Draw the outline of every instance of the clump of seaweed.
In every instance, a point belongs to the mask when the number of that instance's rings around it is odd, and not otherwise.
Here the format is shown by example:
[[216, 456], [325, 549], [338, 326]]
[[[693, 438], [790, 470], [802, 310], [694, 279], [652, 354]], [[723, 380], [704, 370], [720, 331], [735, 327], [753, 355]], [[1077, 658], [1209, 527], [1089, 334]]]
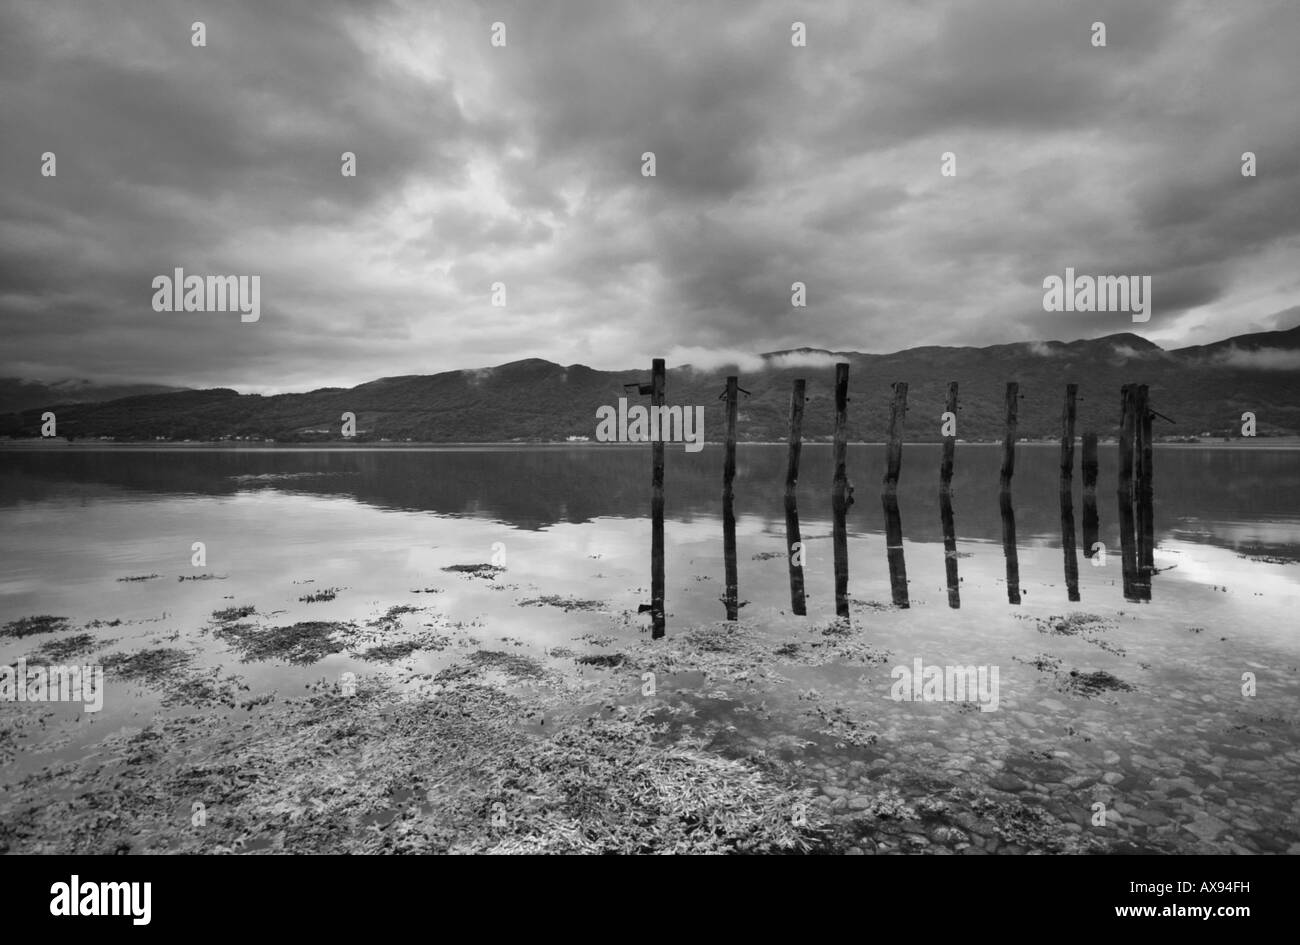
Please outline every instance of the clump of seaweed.
[[393, 605], [380, 617], [375, 620], [370, 622], [369, 626], [377, 626], [395, 624], [402, 615], [421, 612], [424, 608], [411, 605]]
[[1045, 654], [1040, 654], [1032, 658], [1013, 657], [1014, 661], [1025, 663], [1033, 667], [1041, 672], [1056, 672], [1060, 667], [1063, 661], [1059, 658]]
[[331, 587], [318, 590], [299, 597], [298, 601], [304, 603], [308, 603], [329, 602], [335, 600], [340, 589], [336, 587]]
[[234, 606], [212, 612], [212, 618], [215, 622], [222, 623], [229, 623], [241, 620], [255, 613], [255, 605], [244, 605], [240, 606]]
[[155, 573], [154, 573], [147, 575], [135, 575], [116, 578], [117, 582], [141, 582], [159, 578], [161, 576]]
[[1052, 615], [1046, 618], [1034, 618], [1039, 632], [1062, 636], [1077, 636], [1106, 651], [1121, 656], [1125, 655], [1125, 651], [1117, 645], [1096, 636], [1101, 632], [1115, 629], [1116, 625], [1113, 621], [1099, 615], [1076, 612], [1067, 615]]
[[1088, 698], [1106, 691], [1132, 691], [1135, 687], [1100, 669], [1089, 673], [1071, 670], [1068, 676], [1058, 675], [1062, 691], [1070, 691]]
[[352, 629], [350, 624], [322, 621], [303, 621], [290, 626], [261, 629], [246, 623], [227, 624], [218, 629], [215, 635], [229, 643], [239, 651], [244, 662], [282, 659], [295, 664], [310, 664], [343, 650], [344, 645], [339, 635]]
[[105, 673], [155, 686], [165, 683], [176, 673], [188, 666], [192, 658], [191, 654], [174, 648], [158, 648], [127, 653], [120, 652], [109, 655], [101, 661]]
[[372, 662], [394, 662], [421, 651], [441, 651], [452, 643], [448, 637], [429, 633], [409, 640], [382, 644], [370, 647], [359, 654], [360, 659]]
[[560, 608], [567, 612], [576, 611], [598, 611], [606, 606], [604, 602], [595, 600], [586, 600], [575, 598], [564, 598], [557, 595], [545, 595], [537, 598], [521, 601], [519, 606], [551, 606]]
[[513, 678], [539, 679], [545, 677], [545, 671], [537, 661], [529, 657], [517, 654], [512, 654], [501, 651], [478, 650], [469, 655], [469, 659], [475, 668], [483, 670], [495, 670]]
[[70, 637], [47, 641], [34, 651], [26, 658], [33, 663], [62, 663], [116, 642], [115, 640], [106, 640], [87, 633], [81, 633]]
[[617, 668], [627, 662], [627, 657], [621, 653], [611, 654], [588, 654], [576, 657], [576, 663], [604, 668]]
[[48, 615], [34, 615], [6, 623], [0, 630], [0, 637], [22, 638], [28, 636], [44, 633], [59, 632], [71, 629], [68, 618]]
[[504, 567], [486, 564], [465, 564], [453, 565], [442, 568], [443, 572], [462, 573], [475, 577], [493, 581], [496, 575], [505, 571]]

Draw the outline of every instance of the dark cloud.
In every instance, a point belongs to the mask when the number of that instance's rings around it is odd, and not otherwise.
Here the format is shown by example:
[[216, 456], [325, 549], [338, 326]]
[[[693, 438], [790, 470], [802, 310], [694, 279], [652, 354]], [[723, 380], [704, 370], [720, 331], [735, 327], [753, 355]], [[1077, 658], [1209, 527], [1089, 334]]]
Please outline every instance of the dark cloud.
[[[921, 344], [984, 344], [1134, 331], [1171, 348], [1256, 329], [1295, 303], [1294, 248], [1300, 220], [1300, 134], [1295, 116], [1300, 7], [1252, 0], [1223, 9], [1195, 0], [1147, 4], [1018, 0], [814, 4], [802, 12], [775, 1], [650, 5], [623, 0], [499, 4], [237, 0], [219, 5], [51, 1], [0, 11], [0, 315], [7, 342], [0, 373], [288, 390], [535, 357], [621, 368], [673, 351], [702, 363], [794, 346], [885, 351]], [[264, 282], [262, 320], [245, 326], [234, 313], [153, 313], [150, 280], [181, 265], [189, 272], [259, 274]], [[1041, 279], [1069, 266], [1081, 273], [1151, 275], [1155, 309], [1150, 323], [1133, 324], [1125, 314], [1043, 312]], [[43, 151], [58, 153], [58, 178], [38, 175]], [[791, 20], [807, 23], [808, 47], [790, 46]], [[507, 283], [509, 305], [494, 309], [489, 295], [494, 281]], [[1258, 177], [1240, 176], [1240, 153], [1257, 152]], [[207, 23], [208, 47], [190, 46], [191, 21]], [[341, 152], [357, 153], [358, 177], [339, 175]], [[807, 283], [808, 308], [790, 307], [793, 281]], [[939, 176], [942, 152], [957, 154], [958, 177]], [[1107, 48], [1090, 46], [1093, 20], [1107, 23]], [[507, 47], [488, 44], [493, 21], [507, 24]], [[657, 177], [640, 175], [644, 151], [656, 153]]]

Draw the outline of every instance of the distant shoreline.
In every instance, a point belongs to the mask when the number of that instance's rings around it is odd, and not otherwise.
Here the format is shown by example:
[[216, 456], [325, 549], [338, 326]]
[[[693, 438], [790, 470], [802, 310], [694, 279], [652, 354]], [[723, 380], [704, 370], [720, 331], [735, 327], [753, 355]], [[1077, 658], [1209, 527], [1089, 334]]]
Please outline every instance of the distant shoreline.
[[[489, 450], [496, 451], [571, 448], [596, 449], [631, 449], [646, 447], [648, 443], [613, 443], [546, 441], [439, 442], [435, 441], [390, 442], [372, 441], [357, 442], [333, 441], [312, 443], [298, 442], [162, 441], [67, 441], [60, 438], [0, 441], [0, 451], [188, 451], [192, 450], [261, 452], [290, 451], [337, 451], [346, 450], [369, 451]], [[1152, 445], [1159, 448], [1210, 449], [1300, 449], [1300, 436], [1236, 438], [1228, 441], [1207, 439], [1196, 442], [1157, 442]], [[788, 443], [782, 441], [739, 441], [738, 447], [785, 447]], [[1058, 440], [1019, 440], [1017, 447], [1059, 447]], [[959, 446], [982, 447], [1001, 446], [1001, 440], [957, 440]], [[942, 446], [942, 441], [909, 441], [904, 446]], [[850, 446], [886, 446], [883, 441], [850, 441]], [[803, 446], [832, 446], [830, 440], [804, 440]], [[1114, 446], [1115, 438], [1100, 438], [1099, 445]], [[708, 440], [705, 445], [720, 447], [722, 442]], [[667, 443], [668, 448], [681, 447], [681, 443]]]

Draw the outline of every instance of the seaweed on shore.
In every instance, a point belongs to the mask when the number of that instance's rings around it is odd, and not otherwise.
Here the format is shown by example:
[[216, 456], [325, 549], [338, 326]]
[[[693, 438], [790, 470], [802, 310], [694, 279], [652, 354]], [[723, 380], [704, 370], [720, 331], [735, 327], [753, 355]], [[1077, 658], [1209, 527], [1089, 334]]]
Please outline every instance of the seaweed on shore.
[[100, 661], [105, 673], [134, 681], [142, 682], [156, 687], [165, 683], [177, 672], [187, 667], [192, 659], [191, 654], [172, 648], [158, 648], [127, 653], [121, 652], [111, 654]]
[[1063, 691], [1070, 691], [1088, 698], [1108, 691], [1133, 691], [1135, 687], [1105, 671], [1082, 672], [1072, 669], [1067, 676], [1058, 676]]
[[33, 615], [9, 622], [0, 627], [0, 637], [21, 638], [38, 634], [65, 631], [71, 629], [68, 618], [48, 615]]
[[70, 637], [47, 641], [26, 657], [30, 663], [63, 663], [115, 643], [115, 639], [104, 639], [88, 633], [80, 633]]
[[478, 650], [468, 656], [471, 664], [478, 669], [495, 670], [513, 678], [524, 679], [541, 679], [546, 675], [546, 671], [535, 659], [517, 654], [512, 654], [501, 651]]
[[463, 573], [473, 577], [494, 580], [497, 574], [504, 572], [506, 568], [486, 563], [481, 564], [463, 564], [447, 566], [442, 568], [443, 572]]
[[[464, 683], [443, 688], [436, 699], [404, 700], [386, 687], [364, 686], [351, 698], [329, 691], [304, 699], [286, 700], [211, 739], [223, 709], [155, 719], [142, 731], [110, 734], [104, 746], [120, 758], [121, 764], [58, 764], [33, 773], [14, 785], [7, 798], [8, 815], [0, 823], [0, 847], [23, 853], [198, 852], [494, 853], [659, 853], [798, 852], [824, 848], [826, 829], [808, 795], [750, 762], [723, 758], [689, 739], [665, 744], [665, 732], [645, 713], [616, 721], [596, 719], [564, 727], [550, 738], [529, 733], [515, 724], [528, 705], [497, 689]], [[189, 812], [196, 800], [221, 813], [200, 830], [191, 830]]]
[[627, 662], [627, 657], [621, 653], [611, 654], [588, 654], [575, 657], [575, 661], [580, 664], [605, 668], [616, 668], [623, 665]]
[[282, 659], [295, 664], [309, 664], [344, 650], [344, 643], [340, 636], [353, 628], [349, 624], [324, 621], [304, 621], [292, 625], [264, 629], [248, 623], [225, 624], [216, 630], [215, 635], [229, 643], [239, 651], [244, 662]]
[[536, 598], [520, 601], [519, 606], [550, 606], [560, 608], [567, 613], [573, 611], [597, 611], [602, 609], [607, 605], [603, 602], [596, 600], [587, 600], [570, 597], [566, 598], [555, 595], [546, 595]]
[[360, 659], [372, 662], [394, 662], [408, 657], [418, 652], [427, 651], [440, 651], [448, 647], [451, 642], [448, 637], [432, 633], [428, 633], [409, 640], [380, 644], [370, 647], [358, 654]]
[[230, 623], [242, 620], [246, 617], [250, 616], [256, 612], [254, 605], [244, 605], [240, 606], [234, 606], [212, 612], [212, 620], [223, 624]]

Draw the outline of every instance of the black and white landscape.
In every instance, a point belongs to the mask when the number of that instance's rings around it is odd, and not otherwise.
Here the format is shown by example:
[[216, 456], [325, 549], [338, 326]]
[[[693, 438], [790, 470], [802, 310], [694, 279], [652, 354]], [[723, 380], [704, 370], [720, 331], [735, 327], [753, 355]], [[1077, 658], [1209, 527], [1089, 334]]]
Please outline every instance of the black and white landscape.
[[1271, 0], [1132, 2], [537, 3], [238, 1], [207, 5], [52, 0], [0, 10], [0, 853], [417, 853], [1284, 854], [1300, 852], [1300, 283], [1299, 6]]

